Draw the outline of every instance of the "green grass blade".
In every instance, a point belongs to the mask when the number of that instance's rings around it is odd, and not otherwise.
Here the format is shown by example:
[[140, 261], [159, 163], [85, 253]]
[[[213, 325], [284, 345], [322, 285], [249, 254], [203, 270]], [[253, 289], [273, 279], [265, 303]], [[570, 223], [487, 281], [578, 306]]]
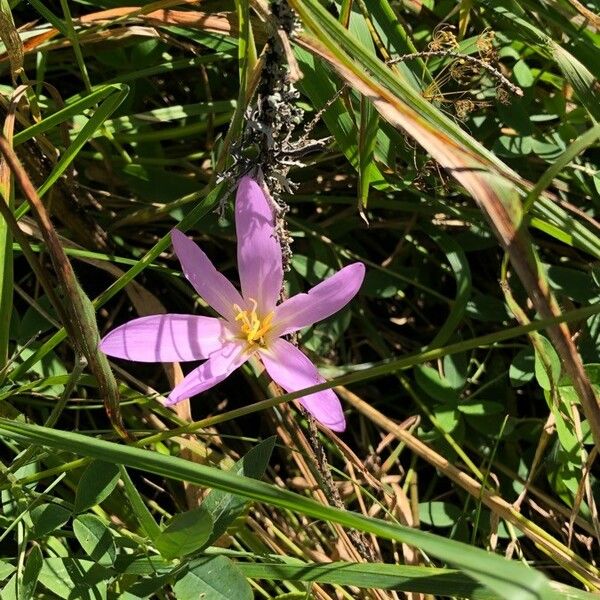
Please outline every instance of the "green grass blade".
[[122, 84], [109, 84], [99, 86], [93, 89], [91, 93], [83, 96], [77, 96], [67, 99], [64, 107], [31, 126], [15, 134], [14, 139], [14, 146], [17, 146], [32, 138], [50, 131], [60, 124], [77, 116], [82, 115], [84, 111], [98, 104], [112, 94], [127, 94], [129, 88]]
[[[311, 563], [300, 563], [300, 561], [291, 561], [286, 563], [280, 562], [248, 563], [238, 561], [238, 567], [247, 577], [271, 580], [290, 580], [345, 585], [371, 589], [385, 589], [417, 593], [429, 594], [439, 597], [453, 596], [468, 598], [475, 600], [496, 600], [502, 596], [482, 586], [460, 572], [449, 569], [380, 563], [359, 563], [335, 562], [327, 564]], [[560, 590], [564, 598], [583, 600], [591, 600], [597, 596], [564, 585]]]

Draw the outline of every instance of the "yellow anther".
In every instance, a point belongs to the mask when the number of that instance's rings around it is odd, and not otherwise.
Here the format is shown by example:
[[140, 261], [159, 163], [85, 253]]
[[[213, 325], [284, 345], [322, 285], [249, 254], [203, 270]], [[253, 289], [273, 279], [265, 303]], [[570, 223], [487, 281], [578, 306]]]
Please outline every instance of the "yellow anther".
[[261, 320], [257, 314], [257, 303], [255, 299], [249, 298], [252, 305], [252, 310], [243, 310], [236, 304], [232, 306], [236, 312], [235, 320], [240, 322], [240, 331], [244, 338], [251, 344], [257, 343], [264, 346], [264, 337], [271, 327], [274, 314], [272, 311]]

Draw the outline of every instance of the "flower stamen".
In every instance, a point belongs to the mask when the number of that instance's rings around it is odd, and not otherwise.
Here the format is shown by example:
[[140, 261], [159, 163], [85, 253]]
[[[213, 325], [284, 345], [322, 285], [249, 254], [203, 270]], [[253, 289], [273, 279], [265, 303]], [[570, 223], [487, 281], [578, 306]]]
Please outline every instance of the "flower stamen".
[[252, 304], [252, 310], [242, 310], [239, 305], [234, 304], [233, 307], [237, 314], [235, 320], [240, 322], [240, 329], [243, 336], [250, 344], [254, 344], [265, 345], [264, 337], [271, 327], [274, 314], [273, 310], [261, 320], [257, 314], [257, 301], [250, 297], [249, 300]]

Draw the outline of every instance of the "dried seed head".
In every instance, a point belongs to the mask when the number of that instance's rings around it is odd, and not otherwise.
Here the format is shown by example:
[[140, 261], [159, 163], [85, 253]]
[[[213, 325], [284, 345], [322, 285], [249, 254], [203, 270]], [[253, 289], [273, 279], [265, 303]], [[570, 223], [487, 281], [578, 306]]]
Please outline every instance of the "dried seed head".
[[454, 107], [457, 118], [462, 120], [466, 118], [469, 114], [475, 110], [476, 106], [475, 102], [469, 99], [462, 99], [456, 101]]
[[448, 50], [456, 50], [459, 46], [454, 34], [451, 30], [455, 28], [451, 25], [442, 22], [438, 27], [436, 27], [433, 33], [432, 39], [428, 46], [429, 50], [433, 51]]

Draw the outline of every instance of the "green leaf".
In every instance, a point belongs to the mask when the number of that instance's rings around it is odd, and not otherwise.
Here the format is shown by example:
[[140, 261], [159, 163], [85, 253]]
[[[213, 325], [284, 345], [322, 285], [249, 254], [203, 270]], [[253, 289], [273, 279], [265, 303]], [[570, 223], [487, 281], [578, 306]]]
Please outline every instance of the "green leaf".
[[[244, 510], [248, 502], [245, 498], [227, 493], [220, 490], [211, 490], [202, 503], [202, 507], [209, 512], [214, 523], [212, 532], [204, 545], [209, 546], [215, 542]], [[234, 465], [230, 472], [236, 474], [258, 479], [262, 477], [268, 465], [277, 437], [273, 436], [263, 441], [254, 447]]]
[[432, 501], [430, 502], [424, 502], [419, 504], [419, 518], [420, 522], [438, 528], [445, 528], [452, 527], [463, 517], [463, 511], [451, 503], [438, 501]]
[[450, 407], [446, 404], [438, 404], [433, 412], [437, 426], [446, 433], [452, 433], [460, 423], [460, 413], [456, 408]]
[[116, 549], [114, 540], [111, 531], [99, 517], [91, 514], [85, 514], [77, 517], [73, 522], [73, 531], [75, 536], [86, 553], [91, 559], [100, 564], [105, 565], [109, 565], [113, 564], [116, 557]]
[[319, 260], [299, 254], [294, 254], [291, 263], [292, 268], [306, 279], [311, 285], [315, 285], [327, 277], [331, 276], [336, 271], [333, 267]]
[[[53, 327], [52, 323], [45, 318], [36, 308], [30, 305], [25, 312], [19, 325], [18, 332], [18, 341], [25, 343], [35, 336], [45, 332]], [[50, 315], [56, 317], [55, 312], [48, 297], [44, 295], [36, 299], [37, 305]]]
[[4, 580], [8, 577], [14, 572], [16, 568], [11, 564], [3, 560], [0, 560], [0, 581]]
[[[42, 390], [46, 393], [59, 394], [64, 390], [64, 385], [50, 383], [56, 376], [67, 375], [67, 370], [55, 353], [48, 353], [34, 364], [31, 370], [39, 376], [39, 380], [36, 383], [36, 389]], [[33, 356], [39, 344], [31, 344], [27, 347], [22, 349], [20, 353], [20, 358], [25, 362]]]
[[506, 309], [506, 305], [496, 297], [488, 295], [484, 295], [475, 291], [467, 304], [466, 313], [469, 317], [485, 322], [495, 322], [504, 321], [508, 316]]
[[69, 558], [54, 558], [45, 559], [40, 574], [39, 581], [49, 590], [61, 599], [68, 600], [107, 600], [107, 580], [111, 577], [111, 573], [106, 568], [88, 560]]
[[520, 350], [515, 357], [512, 362], [509, 369], [509, 377], [513, 387], [518, 387], [527, 383], [533, 379], [535, 375], [535, 357], [533, 349], [531, 347], [527, 347]]
[[157, 575], [154, 572], [151, 577], [141, 579], [132, 585], [128, 590], [128, 595], [125, 597], [132, 600], [147, 599], [154, 598], [155, 593], [166, 588], [172, 581], [172, 576], [170, 572], [162, 575]]
[[99, 460], [91, 463], [86, 469], [82, 475], [77, 488], [75, 503], [75, 512], [79, 513], [99, 504], [115, 489], [120, 477], [119, 465]]
[[29, 600], [33, 598], [43, 563], [43, 557], [39, 546], [35, 544], [27, 556], [23, 573], [23, 577], [21, 586], [19, 590], [19, 600]]
[[[559, 382], [559, 392], [563, 401], [566, 405], [571, 404], [576, 404], [580, 401], [570, 379], [565, 376]], [[589, 378], [595, 393], [600, 396], [600, 363], [589, 363], [584, 365], [585, 371]]]
[[453, 406], [456, 406], [459, 402], [459, 397], [456, 391], [445, 378], [443, 378], [434, 368], [424, 365], [415, 366], [415, 379], [420, 388], [427, 393], [430, 397], [439, 402]]
[[39, 539], [44, 537], [56, 530], [66, 523], [71, 516], [71, 512], [62, 506], [51, 503], [46, 504], [41, 504], [35, 507], [31, 510], [30, 515], [33, 525], [31, 536], [34, 539]]
[[177, 581], [173, 587], [177, 600], [197, 600], [201, 598], [205, 600], [250, 600], [254, 597], [251, 587], [244, 576], [232, 561], [223, 556], [216, 556], [195, 561], [183, 577]]
[[17, 577], [16, 573], [13, 575], [2, 589], [0, 589], [0, 597], [3, 600], [18, 600], [17, 593]]
[[209, 512], [202, 506], [198, 508], [175, 515], [170, 521], [167, 526], [153, 541], [155, 546], [163, 557], [170, 560], [180, 558], [197, 550], [205, 544], [213, 528], [213, 520]]
[[458, 391], [463, 389], [467, 381], [469, 365], [469, 356], [465, 353], [457, 353], [457, 354], [445, 356], [443, 360], [443, 368], [446, 382], [454, 389]]
[[506, 410], [502, 403], [493, 401], [486, 400], [484, 401], [466, 402], [459, 405], [457, 410], [466, 415], [481, 417], [495, 415], [499, 414]]
[[600, 295], [600, 291], [594, 284], [593, 280], [588, 273], [578, 270], [560, 266], [550, 265], [547, 270], [548, 279], [553, 289], [560, 292], [561, 294], [578, 302], [588, 303], [597, 300]]
[[[548, 339], [540, 335], [539, 338], [543, 347], [544, 361], [540, 355], [540, 353], [536, 348], [535, 355], [535, 373], [536, 379], [541, 388], [545, 390], [551, 390], [553, 386], [557, 385], [559, 381], [561, 370], [560, 360], [554, 348]], [[545, 362], [549, 364], [550, 372], [548, 372]]]

